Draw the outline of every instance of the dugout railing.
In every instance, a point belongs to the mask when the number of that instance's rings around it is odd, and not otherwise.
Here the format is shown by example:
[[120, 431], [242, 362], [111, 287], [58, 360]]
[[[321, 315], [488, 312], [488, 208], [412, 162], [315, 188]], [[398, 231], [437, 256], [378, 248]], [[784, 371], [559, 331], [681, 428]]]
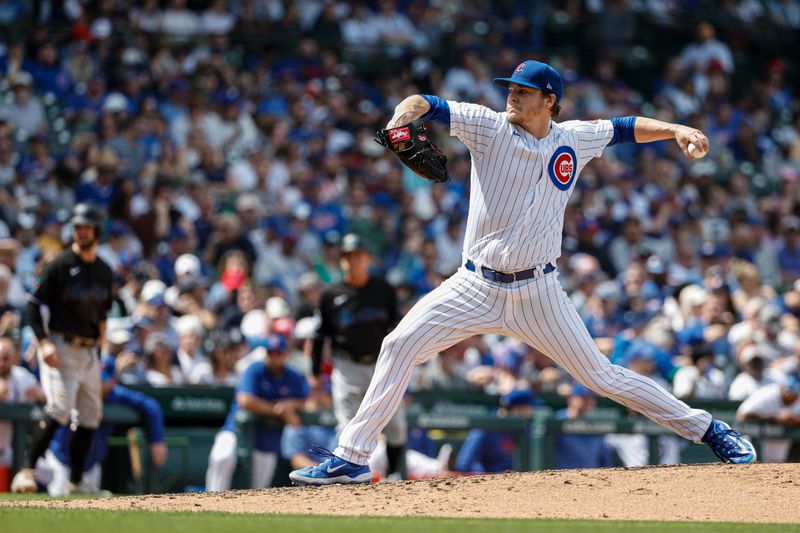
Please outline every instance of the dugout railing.
[[[553, 395], [542, 395], [544, 405], [537, 407], [533, 420], [528, 421], [515, 417], [499, 418], [495, 411], [499, 404], [499, 397], [478, 392], [433, 391], [414, 394], [408, 409], [409, 425], [429, 430], [440, 443], [446, 440], [459, 443], [472, 428], [513, 432], [517, 440], [513, 469], [521, 471], [551, 468], [556, 434], [641, 434], [647, 436], [650, 464], [657, 464], [658, 437], [672, 433], [641, 416], [632, 416], [625, 407], [601, 398], [595, 416], [577, 420], [555, 420], [554, 413], [566, 405], [566, 399]], [[119, 426], [112, 443], [117, 451], [116, 468], [106, 469], [115, 473], [120, 465], [131, 476], [130, 450], [139, 450], [141, 470], [135, 484], [115, 484], [117, 490], [151, 491], [190, 490], [203, 484], [208, 455], [216, 433], [222, 425], [234, 396], [232, 388], [131, 387], [155, 398], [164, 410], [166, 426], [165, 434], [170, 450], [169, 462], [155, 473], [149, 467], [149, 452], [140, 415], [132, 409], [116, 406], [105, 406], [105, 420]], [[696, 400], [691, 402], [693, 407], [705, 409], [753, 438], [757, 448], [763, 438], [787, 438], [800, 443], [800, 428], [768, 423], [734, 423], [737, 402]], [[13, 425], [14, 470], [21, 466], [31, 430], [43, 417], [39, 406], [0, 403], [0, 420], [9, 421]], [[242, 488], [249, 473], [252, 423], [261, 423], [250, 417], [243, 417], [239, 424], [242, 435], [237, 452], [240, 463], [236, 478]], [[335, 422], [331, 412], [303, 413], [304, 423], [334, 426]], [[683, 462], [699, 462], [715, 460], [704, 446], [688, 447], [695, 453]]]

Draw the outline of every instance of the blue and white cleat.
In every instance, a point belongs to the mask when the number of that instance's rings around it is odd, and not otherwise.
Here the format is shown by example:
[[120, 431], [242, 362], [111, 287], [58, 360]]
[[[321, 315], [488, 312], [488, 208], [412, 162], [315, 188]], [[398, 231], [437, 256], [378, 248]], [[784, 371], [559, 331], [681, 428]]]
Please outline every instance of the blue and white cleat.
[[724, 422], [713, 419], [705, 435], [703, 436], [702, 441], [708, 445], [717, 457], [726, 463], [741, 464], [750, 463], [755, 461], [757, 457], [756, 452], [752, 444]]
[[293, 471], [289, 475], [290, 480], [296, 485], [314, 485], [345, 484], [366, 484], [371, 481], [372, 475], [368, 465], [358, 465], [344, 460], [328, 452], [328, 458], [320, 464]]

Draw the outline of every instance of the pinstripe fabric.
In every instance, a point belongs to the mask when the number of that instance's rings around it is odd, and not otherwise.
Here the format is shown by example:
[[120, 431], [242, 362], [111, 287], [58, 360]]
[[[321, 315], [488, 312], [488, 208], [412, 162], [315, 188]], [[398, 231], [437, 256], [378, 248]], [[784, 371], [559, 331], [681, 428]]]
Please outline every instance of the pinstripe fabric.
[[711, 422], [711, 414], [691, 408], [650, 379], [611, 363], [598, 349], [557, 280], [557, 271], [538, 278], [509, 284], [494, 283], [462, 268], [453, 277], [422, 299], [384, 341], [371, 383], [357, 413], [341, 433], [335, 455], [358, 464], [366, 464], [382, 430], [400, 405], [414, 367], [426, 361], [442, 350], [472, 335], [490, 333], [512, 336], [532, 346], [552, 359], [585, 386], [638, 412], [689, 440], [699, 442]]
[[[516, 271], [555, 261], [560, 255], [564, 211], [580, 172], [591, 159], [600, 155], [614, 135], [611, 120], [552, 122], [550, 134], [538, 140], [521, 128], [508, 123], [506, 113], [497, 113], [481, 105], [449, 101], [452, 133], [468, 146], [472, 159], [470, 205], [463, 251], [464, 257], [480, 265], [504, 272]], [[570, 147], [576, 155], [574, 178], [565, 191], [553, 185], [547, 169], [554, 155], [562, 147]]]
[[490, 284], [462, 267], [455, 275], [421, 299], [390, 334], [384, 340], [371, 383], [356, 414], [340, 435], [339, 446], [334, 453], [343, 459], [360, 464], [366, 464], [383, 428], [401, 403], [414, 367], [426, 361], [442, 350], [472, 335], [487, 333], [499, 333], [506, 295], [499, 284]]
[[[537, 278], [509, 284], [493, 283], [462, 267], [454, 276], [419, 301], [383, 343], [373, 378], [357, 413], [341, 433], [336, 455], [348, 461], [366, 465], [384, 427], [400, 405], [414, 367], [459, 341], [475, 334], [495, 333], [516, 337], [550, 357], [582, 384], [637, 411], [687, 439], [699, 442], [712, 420], [706, 411], [692, 409], [651, 380], [611, 363], [598, 349], [560, 285], [555, 272]], [[549, 134], [540, 140], [507, 121], [506, 113], [497, 113], [481, 105], [450, 102], [451, 134], [458, 137], [470, 150], [472, 163], [470, 205], [462, 259], [506, 273], [555, 262], [560, 255], [564, 211], [580, 172], [592, 158], [600, 156], [613, 136], [613, 125], [609, 120], [552, 122]]]
[[691, 408], [650, 379], [611, 363], [597, 348], [588, 331], [557, 280], [557, 271], [541, 277], [509, 286], [509, 303], [506, 314], [505, 324], [509, 335], [529, 344], [555, 361], [579, 382], [599, 394], [612, 399], [646, 416], [652, 420], [690, 440], [699, 442], [711, 422], [711, 415], [704, 411]]

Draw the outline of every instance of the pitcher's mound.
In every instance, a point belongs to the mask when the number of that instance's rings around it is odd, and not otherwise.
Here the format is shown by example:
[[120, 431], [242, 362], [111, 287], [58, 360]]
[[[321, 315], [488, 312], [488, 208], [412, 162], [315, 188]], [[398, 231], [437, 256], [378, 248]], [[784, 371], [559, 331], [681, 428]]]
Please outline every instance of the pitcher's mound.
[[129, 509], [171, 511], [219, 511], [247, 513], [468, 517], [604, 519], [639, 520], [704, 520], [734, 522], [800, 522], [800, 464], [764, 464], [742, 465], [709, 464], [617, 469], [548, 471], [384, 483], [362, 486], [341, 486], [293, 488], [126, 497], [101, 500], [56, 500], [7, 502], [2, 505], [45, 506], [55, 508]]

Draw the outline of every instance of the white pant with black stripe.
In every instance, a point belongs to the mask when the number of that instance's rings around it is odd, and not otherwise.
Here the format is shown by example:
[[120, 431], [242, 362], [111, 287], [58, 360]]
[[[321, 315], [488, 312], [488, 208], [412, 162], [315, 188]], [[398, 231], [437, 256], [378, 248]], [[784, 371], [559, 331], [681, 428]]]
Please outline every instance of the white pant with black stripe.
[[366, 465], [384, 427], [401, 404], [414, 367], [425, 362], [442, 350], [470, 336], [491, 333], [517, 338], [545, 354], [573, 376], [575, 380], [597, 393], [610, 398], [638, 412], [687, 439], [699, 442], [711, 423], [711, 414], [691, 408], [651, 380], [610, 362], [598, 349], [558, 281], [557, 271], [535, 278], [507, 284], [492, 282], [462, 267], [448, 280], [420, 300], [384, 340], [371, 383], [357, 412], [341, 433], [335, 455], [354, 463]]

